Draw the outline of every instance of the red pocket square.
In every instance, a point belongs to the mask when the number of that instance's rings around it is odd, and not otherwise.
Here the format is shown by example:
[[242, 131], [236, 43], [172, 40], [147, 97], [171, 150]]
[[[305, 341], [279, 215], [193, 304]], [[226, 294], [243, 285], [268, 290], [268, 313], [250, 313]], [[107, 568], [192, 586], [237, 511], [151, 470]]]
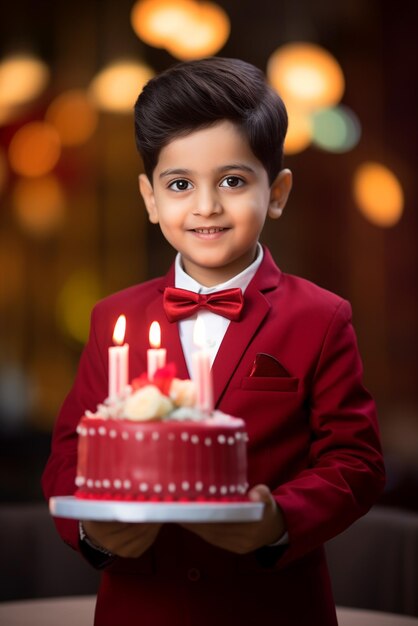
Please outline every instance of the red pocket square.
[[255, 359], [250, 373], [250, 377], [290, 377], [289, 373], [279, 361], [274, 357], [270, 355], [263, 353], [258, 353]]

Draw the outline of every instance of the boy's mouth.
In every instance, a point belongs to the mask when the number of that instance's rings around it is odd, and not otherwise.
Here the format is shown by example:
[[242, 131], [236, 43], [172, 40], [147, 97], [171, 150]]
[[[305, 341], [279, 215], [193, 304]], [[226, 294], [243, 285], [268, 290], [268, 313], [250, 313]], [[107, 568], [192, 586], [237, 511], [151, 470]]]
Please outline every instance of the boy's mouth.
[[225, 229], [226, 228], [218, 227], [209, 227], [207, 228], [197, 228], [193, 229], [195, 233], [196, 232], [200, 234], [213, 234], [224, 231]]

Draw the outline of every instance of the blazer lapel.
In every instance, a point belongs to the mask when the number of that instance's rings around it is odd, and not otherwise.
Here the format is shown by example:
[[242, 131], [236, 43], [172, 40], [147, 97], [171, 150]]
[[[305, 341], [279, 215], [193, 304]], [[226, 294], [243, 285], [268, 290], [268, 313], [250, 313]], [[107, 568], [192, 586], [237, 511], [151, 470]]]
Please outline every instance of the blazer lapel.
[[270, 301], [265, 294], [278, 286], [281, 274], [274, 262], [268, 250], [264, 248], [264, 258], [258, 270], [245, 292], [245, 302], [241, 320], [237, 322], [232, 321], [229, 326], [215, 359], [212, 367], [214, 386], [214, 396], [215, 406], [219, 405], [226, 388], [254, 337], [271, 309]]

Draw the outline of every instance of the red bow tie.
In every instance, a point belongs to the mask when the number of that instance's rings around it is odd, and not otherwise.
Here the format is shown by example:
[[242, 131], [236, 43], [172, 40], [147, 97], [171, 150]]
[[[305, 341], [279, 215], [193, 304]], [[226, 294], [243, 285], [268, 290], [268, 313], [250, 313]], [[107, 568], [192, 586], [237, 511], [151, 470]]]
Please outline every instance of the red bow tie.
[[244, 303], [243, 297], [241, 289], [237, 288], [228, 289], [208, 294], [200, 294], [183, 289], [167, 287], [164, 292], [163, 304], [168, 320], [172, 322], [190, 317], [196, 313], [200, 308], [204, 308], [229, 319], [234, 321], [239, 319]]

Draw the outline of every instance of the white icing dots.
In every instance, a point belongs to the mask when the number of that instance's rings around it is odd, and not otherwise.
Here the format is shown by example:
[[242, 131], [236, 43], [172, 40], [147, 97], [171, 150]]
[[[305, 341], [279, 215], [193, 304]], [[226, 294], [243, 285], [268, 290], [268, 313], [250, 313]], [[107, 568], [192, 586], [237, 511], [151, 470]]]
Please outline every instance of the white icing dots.
[[211, 485], [209, 488], [209, 493], [213, 495], [216, 494], [217, 490], [216, 486], [215, 485]]
[[76, 486], [81, 487], [85, 482], [85, 478], [81, 476], [77, 476], [75, 482]]
[[196, 491], [202, 491], [203, 489], [203, 483], [201, 481], [197, 481], [195, 484], [195, 487]]
[[221, 495], [226, 495], [228, 492], [228, 490], [226, 486], [222, 486], [221, 485], [220, 490]]
[[160, 437], [160, 434], [158, 432], [154, 431], [152, 434], [152, 440], [154, 441], [158, 441]]
[[223, 445], [224, 444], [226, 443], [226, 437], [224, 435], [220, 434], [217, 439], [219, 444]]
[[114, 438], [113, 439], [117, 437], [117, 433], [116, 430], [112, 429], [109, 432], [109, 434], [110, 438]]
[[86, 483], [88, 488], [92, 488], [94, 484], [94, 481], [92, 479], [88, 479]]
[[168, 490], [170, 493], [174, 493], [176, 490], [176, 485], [173, 483], [169, 483], [168, 486]]
[[142, 492], [144, 492], [148, 491], [148, 484], [144, 482], [141, 482], [139, 486], [139, 490]]
[[190, 487], [190, 485], [188, 481], [183, 481], [181, 485], [181, 486], [184, 491], [188, 491]]
[[94, 485], [97, 488], [101, 488], [102, 484], [100, 480], [95, 480]]
[[122, 439], [127, 440], [129, 439], [129, 433], [127, 431], [123, 431], [122, 434]]
[[96, 430], [93, 428], [89, 428], [88, 432], [90, 436], [94, 436], [96, 434]]
[[122, 486], [122, 481], [118, 479], [115, 479], [113, 482], [113, 484], [116, 489], [120, 489]]
[[193, 435], [192, 434], [191, 439], [192, 444], [197, 444], [199, 443], [199, 439], [198, 435]]
[[125, 480], [124, 479], [123, 484], [124, 489], [130, 489], [131, 487], [131, 481], [129, 480]]
[[210, 446], [212, 445], [212, 439], [210, 437], [206, 437], [204, 441], [204, 444], [209, 447]]
[[144, 435], [142, 431], [137, 431], [135, 435], [135, 439], [138, 441], [143, 441], [144, 437]]
[[106, 428], [104, 426], [100, 426], [98, 429], [98, 431], [99, 435], [103, 436], [106, 435]]
[[230, 445], [234, 445], [235, 443], [235, 438], [232, 436], [230, 436], [229, 438], [228, 436], [227, 443]]
[[161, 493], [162, 491], [162, 486], [161, 484], [158, 484], [154, 485], [154, 492], [157, 493]]
[[103, 487], [107, 489], [110, 488], [111, 484], [110, 480], [106, 479], [104, 479], [102, 485], [103, 483]]
[[181, 434], [181, 440], [185, 442], [189, 440], [189, 433], [185, 432], [184, 432], [182, 433]]

